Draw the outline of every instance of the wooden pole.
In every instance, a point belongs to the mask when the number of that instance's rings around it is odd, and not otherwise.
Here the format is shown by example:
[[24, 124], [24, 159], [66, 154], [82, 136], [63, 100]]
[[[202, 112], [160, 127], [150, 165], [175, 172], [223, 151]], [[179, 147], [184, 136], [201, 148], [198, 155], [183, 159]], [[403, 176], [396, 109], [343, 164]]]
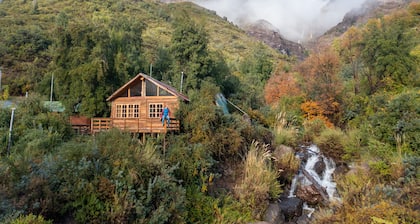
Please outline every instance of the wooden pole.
[[163, 149], [163, 155], [165, 159], [166, 149], [166, 133], [164, 133]]
[[0, 94], [2, 91], [1, 82], [2, 78], [2, 74], [1, 67], [0, 68]]
[[51, 81], [51, 85], [50, 89], [51, 87], [50, 92], [50, 102], [52, 102], [53, 95], [54, 81], [54, 74], [52, 74]]
[[9, 135], [7, 150], [7, 153], [9, 156], [10, 152], [10, 148], [12, 144], [12, 134], [13, 126], [14, 116], [14, 112], [16, 108], [12, 108], [11, 118], [10, 120]]

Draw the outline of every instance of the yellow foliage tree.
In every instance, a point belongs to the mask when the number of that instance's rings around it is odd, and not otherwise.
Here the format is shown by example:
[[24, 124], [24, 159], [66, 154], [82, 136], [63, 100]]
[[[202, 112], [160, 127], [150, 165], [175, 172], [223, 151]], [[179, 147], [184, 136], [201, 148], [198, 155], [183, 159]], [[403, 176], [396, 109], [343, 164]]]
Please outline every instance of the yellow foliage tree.
[[307, 120], [312, 121], [317, 119], [322, 120], [327, 127], [334, 127], [334, 124], [323, 114], [325, 114], [325, 110], [321, 107], [319, 103], [314, 101], [307, 101], [301, 104], [301, 109], [304, 113], [304, 116]]

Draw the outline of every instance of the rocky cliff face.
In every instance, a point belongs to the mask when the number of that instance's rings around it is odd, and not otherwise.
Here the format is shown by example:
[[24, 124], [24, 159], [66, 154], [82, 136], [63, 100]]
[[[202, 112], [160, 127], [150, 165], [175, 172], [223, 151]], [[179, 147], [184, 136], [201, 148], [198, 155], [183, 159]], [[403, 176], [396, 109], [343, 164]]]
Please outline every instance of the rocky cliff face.
[[380, 17], [381, 15], [385, 15], [397, 9], [400, 9], [406, 6], [413, 1], [407, 0], [369, 0], [364, 3], [361, 8], [353, 10], [346, 14], [342, 21], [334, 27], [327, 31], [325, 35], [331, 35], [338, 36], [345, 32], [349, 27], [364, 24], [370, 19]]
[[247, 33], [249, 35], [277, 50], [283, 54], [296, 57], [297, 59], [302, 60], [305, 58], [305, 48], [301, 44], [290, 41], [284, 38], [277, 29], [266, 21], [258, 21], [257, 23], [251, 24], [246, 25], [242, 27]]
[[[285, 39], [281, 34], [281, 30], [279, 30], [268, 22], [263, 20], [261, 20], [251, 24], [244, 22], [239, 25], [247, 34], [264, 43], [284, 54], [290, 56], [294, 56], [300, 60], [304, 60], [307, 50], [315, 49], [315, 47], [319, 45], [330, 44], [334, 38], [341, 36], [345, 32], [352, 26], [358, 26], [365, 23], [370, 19], [379, 17], [400, 8], [405, 7], [410, 3], [419, 0], [368, 0], [359, 8], [353, 10], [346, 14], [342, 21], [317, 38], [312, 38], [302, 43], [298, 43]], [[179, 2], [187, 0], [161, 0], [161, 2], [170, 3]], [[335, 0], [330, 0], [327, 6], [333, 7]]]

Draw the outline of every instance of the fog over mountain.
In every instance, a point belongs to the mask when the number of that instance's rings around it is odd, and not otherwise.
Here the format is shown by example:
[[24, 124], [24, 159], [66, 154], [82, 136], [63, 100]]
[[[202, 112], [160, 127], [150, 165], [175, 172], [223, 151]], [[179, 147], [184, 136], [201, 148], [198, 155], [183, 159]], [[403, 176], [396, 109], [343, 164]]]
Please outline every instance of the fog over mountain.
[[255, 22], [259, 20], [266, 20], [276, 27], [281, 34], [286, 38], [297, 42], [306, 40], [310, 38], [320, 35], [332, 27], [338, 24], [343, 18], [345, 14], [353, 9], [359, 8], [366, 0], [191, 0], [194, 2], [208, 9], [216, 11], [219, 16], [226, 17], [231, 21], [239, 25]]

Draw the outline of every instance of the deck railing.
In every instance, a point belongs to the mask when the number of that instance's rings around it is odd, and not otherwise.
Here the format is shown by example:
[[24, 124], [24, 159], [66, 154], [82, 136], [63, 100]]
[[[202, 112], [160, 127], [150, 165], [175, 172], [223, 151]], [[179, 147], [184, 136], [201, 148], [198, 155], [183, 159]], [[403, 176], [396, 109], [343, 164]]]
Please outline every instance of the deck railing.
[[108, 130], [112, 128], [118, 128], [118, 129], [134, 133], [165, 133], [169, 131], [180, 131], [180, 124], [179, 120], [171, 118], [169, 126], [165, 123], [163, 126], [160, 119], [147, 119], [125, 118], [91, 118], [91, 133], [94, 134], [99, 132]]
[[112, 126], [111, 127], [112, 119], [110, 118], [92, 118], [91, 121], [91, 130], [92, 134], [94, 134], [101, 131], [109, 130]]

